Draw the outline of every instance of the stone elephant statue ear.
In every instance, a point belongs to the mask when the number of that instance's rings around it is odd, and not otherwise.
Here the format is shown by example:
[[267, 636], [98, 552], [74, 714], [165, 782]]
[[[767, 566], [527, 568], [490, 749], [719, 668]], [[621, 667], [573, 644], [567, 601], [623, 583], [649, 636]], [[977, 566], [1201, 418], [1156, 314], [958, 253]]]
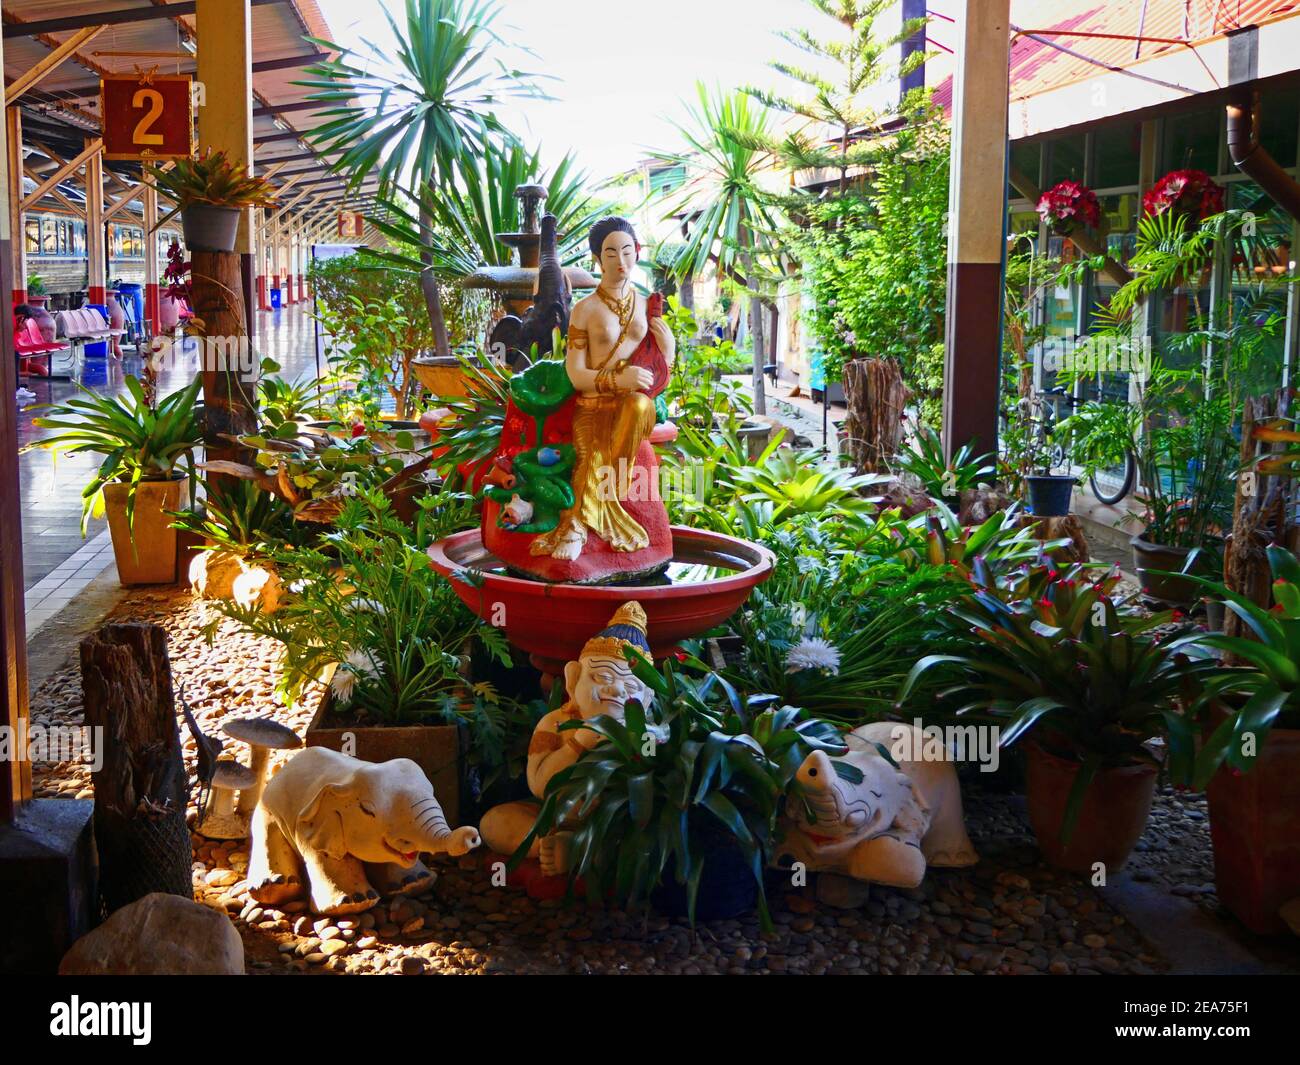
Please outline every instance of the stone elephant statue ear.
[[368, 764], [358, 761], [348, 774], [340, 779], [322, 779], [319, 787], [299, 812], [296, 828], [298, 842], [331, 858], [342, 859], [347, 853], [343, 828], [342, 808], [352, 804], [367, 816], [377, 816], [373, 804], [362, 797], [362, 776]]

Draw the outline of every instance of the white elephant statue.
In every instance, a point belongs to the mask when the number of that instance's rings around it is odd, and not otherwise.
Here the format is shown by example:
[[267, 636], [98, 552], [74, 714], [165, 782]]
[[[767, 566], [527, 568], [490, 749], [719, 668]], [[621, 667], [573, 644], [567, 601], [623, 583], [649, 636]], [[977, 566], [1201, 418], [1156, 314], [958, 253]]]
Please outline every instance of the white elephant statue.
[[274, 906], [300, 897], [306, 891], [312, 911], [325, 915], [342, 915], [370, 909], [382, 895], [419, 893], [432, 883], [435, 875], [418, 859], [421, 853], [463, 854], [480, 844], [475, 827], [450, 828], [427, 777], [414, 761], [402, 758], [372, 764], [322, 747], [311, 747], [291, 757], [267, 784], [253, 818], [248, 881], [251, 898]]
[[[898, 759], [895, 766], [881, 751], [903, 750], [919, 753], [925, 749], [924, 734], [915, 726], [881, 722], [860, 727], [845, 735], [848, 753], [832, 757], [819, 750], [809, 754], [796, 774], [797, 786], [788, 797], [775, 856], [783, 867], [801, 861], [808, 871], [842, 874], [860, 880], [909, 889], [920, 885], [928, 866], [965, 867], [979, 860], [965, 829], [959, 784], [952, 762]], [[837, 773], [835, 761], [848, 767]], [[900, 736], [900, 730], [911, 730], [912, 736]]]

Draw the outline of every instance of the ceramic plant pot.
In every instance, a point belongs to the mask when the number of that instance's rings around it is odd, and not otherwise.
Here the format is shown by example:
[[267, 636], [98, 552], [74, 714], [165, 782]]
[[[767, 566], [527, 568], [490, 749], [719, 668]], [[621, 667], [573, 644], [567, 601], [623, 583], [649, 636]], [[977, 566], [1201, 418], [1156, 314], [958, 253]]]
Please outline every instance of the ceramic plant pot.
[[1103, 863], [1107, 875], [1121, 870], [1147, 824], [1158, 775], [1157, 766], [1147, 763], [1099, 770], [1085, 793], [1080, 814], [1068, 844], [1061, 843], [1060, 834], [1070, 792], [1082, 763], [1061, 758], [1032, 743], [1027, 746], [1026, 800], [1029, 820], [1044, 856], [1051, 866], [1091, 876], [1097, 863]]
[[179, 477], [170, 481], [140, 481], [136, 489], [133, 524], [127, 517], [128, 483], [112, 482], [104, 486], [105, 508], [120, 580], [123, 585], [170, 584], [177, 580], [178, 531], [170, 527], [174, 519], [170, 513], [178, 510], [185, 478]]

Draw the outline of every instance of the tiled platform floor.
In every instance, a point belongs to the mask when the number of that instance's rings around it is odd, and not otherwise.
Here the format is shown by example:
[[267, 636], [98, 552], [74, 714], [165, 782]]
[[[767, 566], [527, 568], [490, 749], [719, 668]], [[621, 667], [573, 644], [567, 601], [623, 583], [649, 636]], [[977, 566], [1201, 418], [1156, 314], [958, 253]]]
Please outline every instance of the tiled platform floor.
[[[25, 589], [27, 596], [28, 637], [114, 561], [104, 520], [91, 520], [85, 540], [80, 532], [82, 486], [101, 459], [91, 455], [66, 456], [55, 461], [44, 451], [19, 455]], [[280, 363], [283, 376], [316, 375], [316, 348], [314, 324], [307, 311], [311, 304], [302, 304], [259, 315], [259, 351]], [[89, 359], [83, 373], [83, 384], [99, 392], [121, 393], [125, 374], [139, 374], [142, 362], [129, 347], [122, 360]], [[77, 393], [77, 385], [66, 379], [23, 378], [22, 385], [37, 394], [36, 404], [64, 401]], [[47, 434], [32, 423], [43, 412], [29, 408], [18, 412], [19, 447]], [[160, 379], [160, 390], [168, 393], [186, 385], [197, 368], [197, 358], [192, 366], [165, 370]]]

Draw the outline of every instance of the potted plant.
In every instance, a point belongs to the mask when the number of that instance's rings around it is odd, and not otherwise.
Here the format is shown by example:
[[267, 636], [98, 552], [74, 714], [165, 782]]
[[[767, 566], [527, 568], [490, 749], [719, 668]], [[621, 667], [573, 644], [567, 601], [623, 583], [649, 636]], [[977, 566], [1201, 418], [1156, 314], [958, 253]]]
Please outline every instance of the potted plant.
[[252, 207], [275, 207], [274, 188], [266, 179], [250, 175], [245, 164], [232, 162], [224, 150], [213, 151], [209, 149], [195, 159], [177, 159], [169, 170], [146, 164], [145, 170], [159, 191], [171, 199], [177, 206], [161, 218], [154, 228], [164, 224], [180, 212], [186, 248], [192, 252], [229, 252], [234, 249], [241, 211]]
[[1095, 231], [1101, 224], [1102, 216], [1097, 196], [1091, 189], [1079, 182], [1065, 179], [1044, 192], [1037, 203], [1037, 212], [1055, 235], [1068, 236], [1082, 226]]
[[25, 302], [32, 306], [42, 308], [47, 304], [49, 297], [44, 279], [40, 274], [32, 273], [27, 276]]
[[[57, 432], [23, 448], [71, 454], [96, 453], [105, 458], [83, 491], [82, 533], [84, 537], [90, 517], [107, 514], [120, 581], [125, 585], [171, 583], [177, 578], [177, 535], [170, 512], [178, 510], [182, 489], [193, 468], [195, 450], [202, 440], [194, 409], [202, 378], [150, 406], [140, 382], [129, 374], [125, 379], [126, 392], [120, 397], [102, 396], [82, 386], [81, 397], [44, 408], [51, 413], [34, 419], [35, 426]], [[190, 480], [191, 503], [194, 489]]]
[[965, 649], [918, 660], [899, 694], [900, 705], [923, 675], [936, 668], [952, 681], [947, 694], [961, 703], [959, 713], [1000, 727], [1000, 747], [1027, 740], [1027, 806], [1031, 826], [1049, 864], [1075, 872], [1092, 873], [1098, 861], [1111, 873], [1121, 868], [1145, 827], [1158, 775], [1167, 755], [1178, 780], [1187, 776], [1194, 740], [1193, 722], [1180, 705], [1216, 667], [1210, 657], [1194, 655], [1191, 634], [1178, 630], [1154, 634], [1176, 617], [1171, 611], [1144, 617], [1123, 613], [1111, 595], [1120, 578], [1117, 571], [1091, 577], [1081, 564], [1063, 570], [1043, 562], [995, 579], [982, 560], [975, 560], [969, 595], [942, 617], [952, 636], [965, 642]]
[[270, 548], [266, 553], [287, 590], [274, 614], [226, 600], [215, 603], [217, 610], [251, 632], [278, 641], [284, 648], [280, 688], [287, 701], [297, 702], [322, 682], [326, 686], [306, 735], [308, 745], [324, 745], [374, 762], [405, 756], [417, 762], [430, 778], [450, 821], [456, 821], [459, 807], [463, 723], [473, 735], [475, 748], [505, 747], [500, 732], [510, 719], [491, 687], [473, 685], [466, 675], [467, 656], [475, 641], [508, 665], [509, 651], [502, 631], [480, 621], [463, 606], [448, 581], [429, 566], [425, 550], [431, 542], [476, 522], [470, 499], [450, 492], [422, 500], [414, 527], [400, 519], [383, 493], [365, 488], [344, 501], [332, 531], [313, 544]]
[[1225, 667], [1207, 686], [1199, 705], [1206, 734], [1196, 758], [1194, 785], [1206, 788], [1214, 853], [1216, 888], [1220, 901], [1254, 932], [1269, 935], [1287, 930], [1279, 907], [1300, 895], [1300, 762], [1300, 584], [1300, 564], [1291, 552], [1275, 545], [1266, 549], [1273, 578], [1271, 608], [1262, 606], [1216, 582], [1198, 580], [1244, 622], [1252, 636], [1244, 639], [1210, 632], [1199, 641], [1229, 655], [1238, 664]]
[[1065, 461], [1063, 449], [1050, 441], [1054, 431], [1041, 434], [1030, 442], [1028, 450], [1031, 470], [1023, 479], [1026, 487], [1026, 506], [1029, 513], [1035, 517], [1063, 517], [1069, 514], [1072, 494], [1076, 481], [1075, 475], [1053, 473], [1052, 470], [1063, 465]]
[[605, 738], [571, 766], [552, 777], [533, 828], [510, 861], [522, 861], [534, 839], [558, 829], [572, 836], [568, 842], [570, 882], [582, 879], [592, 900], [614, 899], [630, 908], [652, 902], [661, 910], [696, 921], [739, 916], [757, 907], [763, 928], [771, 929], [763, 881], [784, 796], [805, 756], [814, 748], [836, 754], [846, 750], [837, 730], [827, 722], [807, 718], [800, 709], [775, 705], [775, 696], [744, 696], [697, 660], [687, 658], [681, 669], [670, 658], [659, 671], [632, 649], [626, 653], [636, 675], [655, 692], [648, 709], [633, 700], [626, 704], [624, 721], [604, 715], [560, 726], [590, 728]]

